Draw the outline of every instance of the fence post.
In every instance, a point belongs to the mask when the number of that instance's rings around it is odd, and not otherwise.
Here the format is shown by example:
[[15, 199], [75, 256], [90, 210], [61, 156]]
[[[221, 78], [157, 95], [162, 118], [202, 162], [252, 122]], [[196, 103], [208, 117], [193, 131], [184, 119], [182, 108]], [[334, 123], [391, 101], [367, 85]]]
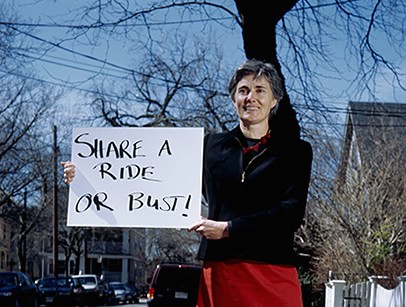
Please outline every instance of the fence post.
[[377, 281], [381, 279], [385, 279], [389, 278], [387, 276], [373, 275], [368, 278], [371, 283], [371, 288], [370, 303], [369, 307], [381, 307], [377, 305], [377, 299], [378, 283]]
[[325, 299], [325, 307], [341, 307], [343, 303], [343, 293], [344, 287], [346, 283], [344, 280], [331, 280], [325, 284], [325, 290], [326, 294]]
[[406, 275], [398, 277], [398, 278], [400, 282], [401, 288], [400, 287], [401, 299], [401, 304], [403, 304], [403, 306], [406, 306]]

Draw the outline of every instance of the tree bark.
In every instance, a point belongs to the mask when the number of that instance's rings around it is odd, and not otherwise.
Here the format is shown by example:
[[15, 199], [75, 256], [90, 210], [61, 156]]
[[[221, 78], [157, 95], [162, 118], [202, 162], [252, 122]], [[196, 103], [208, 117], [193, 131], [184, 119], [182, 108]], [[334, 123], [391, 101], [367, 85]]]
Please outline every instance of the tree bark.
[[264, 7], [266, 2], [255, 0], [248, 1], [246, 0], [235, 0], [236, 6], [242, 20], [243, 27], [242, 32], [244, 44], [244, 48], [247, 59], [251, 59], [253, 58], [271, 63], [277, 67], [280, 67], [277, 57], [276, 46], [276, 34], [275, 30], [277, 24], [287, 12], [291, 10], [298, 0], [281, 0], [268, 2], [269, 7]]
[[[292, 9], [299, 0], [277, 0], [268, 2], [266, 6], [265, 1], [253, 0], [235, 0], [236, 7], [242, 20], [242, 32], [244, 48], [247, 59], [255, 59], [264, 61], [273, 64], [278, 72], [281, 79], [284, 92], [284, 96], [280, 102], [279, 108], [286, 108], [286, 112], [291, 114], [292, 119], [296, 117], [296, 113], [291, 106], [290, 98], [286, 90], [285, 79], [281, 69], [281, 66], [277, 56], [276, 31], [277, 23], [282, 19], [284, 15]], [[300, 130], [296, 120], [292, 120], [291, 124], [286, 124], [286, 129], [290, 130], [292, 134], [298, 134]], [[271, 130], [275, 122], [280, 120], [274, 116], [270, 125]], [[286, 120], [282, 118], [283, 122]]]

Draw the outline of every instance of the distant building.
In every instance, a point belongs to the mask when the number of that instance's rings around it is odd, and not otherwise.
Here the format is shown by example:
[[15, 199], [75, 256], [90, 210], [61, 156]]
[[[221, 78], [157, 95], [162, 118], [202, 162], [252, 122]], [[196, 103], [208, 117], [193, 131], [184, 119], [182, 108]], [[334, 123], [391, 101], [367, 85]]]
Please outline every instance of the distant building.
[[11, 229], [11, 224], [6, 221], [5, 219], [0, 217], [0, 271], [7, 271], [11, 270], [11, 251], [12, 253], [11, 246], [11, 233], [12, 233]]
[[[67, 272], [71, 275], [76, 274], [80, 272], [84, 274], [95, 274], [109, 281], [117, 281], [137, 283], [144, 283], [144, 277], [140, 272], [139, 264], [137, 267], [137, 260], [143, 259], [144, 247], [141, 236], [137, 235], [140, 230], [112, 228], [89, 228], [80, 230], [84, 239], [81, 239], [80, 254], [78, 258], [75, 255], [71, 254], [67, 264]], [[40, 277], [53, 275], [53, 256], [50, 241], [45, 241], [43, 246], [41, 266], [39, 270], [41, 271]], [[65, 274], [65, 254], [60, 245], [58, 257], [58, 275]], [[80, 267], [75, 268], [76, 261]]]
[[372, 171], [382, 167], [393, 160], [400, 161], [399, 165], [406, 166], [406, 103], [384, 103], [362, 102], [350, 102], [348, 108], [341, 162], [339, 170], [339, 181], [344, 182], [350, 180], [354, 175], [367, 170]]

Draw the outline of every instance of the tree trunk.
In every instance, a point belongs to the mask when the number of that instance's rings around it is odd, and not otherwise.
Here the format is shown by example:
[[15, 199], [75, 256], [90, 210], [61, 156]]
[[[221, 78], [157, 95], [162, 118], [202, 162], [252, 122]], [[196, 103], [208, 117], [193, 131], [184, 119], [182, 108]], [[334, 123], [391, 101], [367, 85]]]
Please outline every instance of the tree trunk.
[[24, 244], [25, 236], [24, 235], [20, 235], [19, 238], [17, 245], [17, 252], [19, 263], [19, 270], [24, 273], [26, 273], [26, 259], [25, 248]]
[[277, 24], [287, 12], [291, 10], [298, 0], [284, 0], [272, 1], [267, 3], [268, 7], [264, 7], [266, 2], [255, 0], [248, 1], [246, 0], [235, 0], [238, 11], [241, 17], [243, 26], [242, 33], [244, 44], [244, 48], [247, 59], [256, 59], [265, 61], [273, 64], [278, 71], [282, 79], [283, 85], [285, 87], [284, 77], [281, 71], [281, 66], [278, 60], [276, 44], [276, 26]]
[[235, 0], [238, 11], [242, 19], [243, 27], [243, 36], [245, 53], [247, 58], [255, 58], [259, 60], [263, 60], [271, 63], [275, 65], [278, 63], [276, 51], [276, 34], [275, 32], [276, 26], [279, 21], [287, 12], [291, 10], [298, 0], [281, 0], [268, 2], [269, 7], [263, 7], [265, 2], [257, 0], [253, 0], [249, 1], [245, 0]]
[[277, 24], [287, 12], [289, 12], [299, 0], [276, 0], [268, 3], [266, 8], [264, 2], [257, 0], [235, 0], [238, 12], [242, 20], [242, 32], [245, 52], [247, 59], [255, 59], [264, 61], [273, 64], [281, 79], [284, 95], [278, 105], [279, 114], [284, 113], [286, 116], [274, 116], [270, 117], [269, 127], [272, 131], [277, 126], [284, 127], [281, 129], [283, 133], [272, 132], [272, 137], [274, 140], [285, 141], [288, 139], [294, 139], [300, 135], [300, 128], [296, 116], [296, 112], [292, 107], [289, 95], [286, 89], [285, 79], [281, 69], [281, 66], [277, 56], [276, 31]]

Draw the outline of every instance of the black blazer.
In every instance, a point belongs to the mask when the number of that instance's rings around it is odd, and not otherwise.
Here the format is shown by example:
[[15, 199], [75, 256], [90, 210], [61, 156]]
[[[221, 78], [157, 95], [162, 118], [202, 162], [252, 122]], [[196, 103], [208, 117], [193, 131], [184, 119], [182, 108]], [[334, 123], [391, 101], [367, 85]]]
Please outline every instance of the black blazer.
[[310, 143], [300, 140], [288, 146], [273, 146], [271, 138], [271, 146], [264, 150], [244, 168], [241, 144], [242, 133], [238, 127], [230, 132], [218, 134], [213, 134], [205, 136], [204, 161], [204, 195], [209, 205], [208, 218], [218, 221], [228, 221], [230, 237], [219, 240], [207, 240], [203, 236], [198, 254], [198, 259], [207, 260], [242, 259], [278, 264], [293, 264], [295, 259], [293, 248], [293, 241], [294, 233], [303, 221], [305, 210], [311, 171], [312, 155]]

